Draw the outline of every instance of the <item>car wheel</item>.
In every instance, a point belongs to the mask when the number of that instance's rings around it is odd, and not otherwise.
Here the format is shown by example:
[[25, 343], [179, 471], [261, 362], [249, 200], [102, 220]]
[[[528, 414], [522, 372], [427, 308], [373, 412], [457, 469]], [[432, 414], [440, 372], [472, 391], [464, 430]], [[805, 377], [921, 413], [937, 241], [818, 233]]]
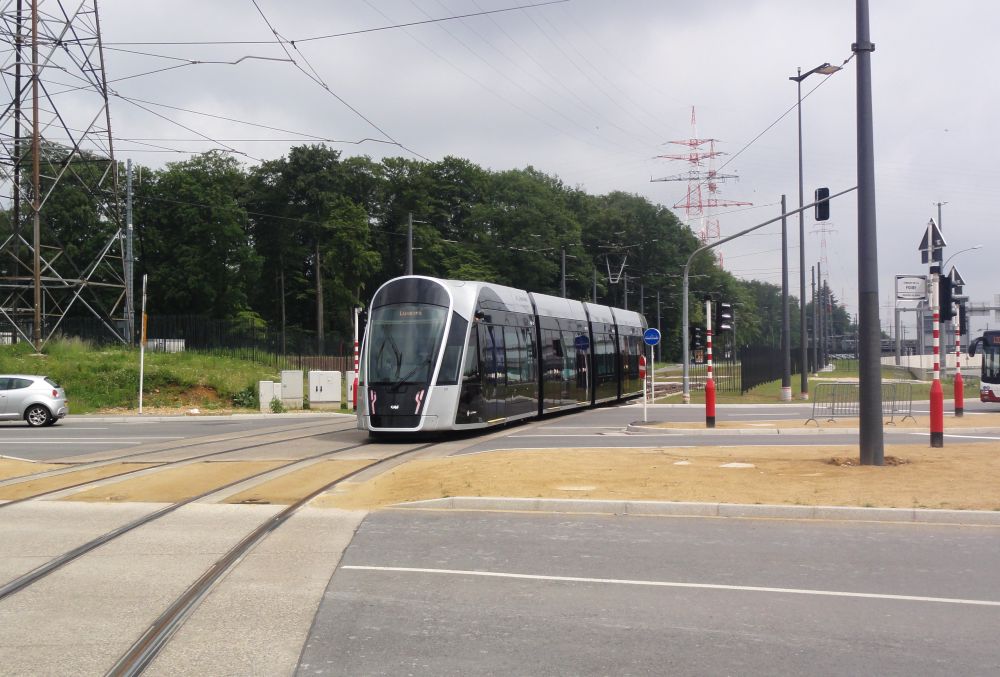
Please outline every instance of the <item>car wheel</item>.
[[48, 410], [45, 406], [38, 404], [29, 407], [25, 412], [25, 419], [30, 426], [34, 427], [46, 425], [52, 418]]

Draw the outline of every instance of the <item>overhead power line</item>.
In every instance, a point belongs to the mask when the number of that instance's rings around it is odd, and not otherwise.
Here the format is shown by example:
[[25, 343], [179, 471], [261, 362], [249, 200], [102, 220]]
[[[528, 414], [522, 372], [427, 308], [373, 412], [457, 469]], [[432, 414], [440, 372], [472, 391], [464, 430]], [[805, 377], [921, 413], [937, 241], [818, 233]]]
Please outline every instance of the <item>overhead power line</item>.
[[[289, 44], [330, 39], [416, 26], [515, 11], [565, 3], [572, 0], [548, 0], [548, 1], [497, 9], [429, 19], [358, 30], [288, 40]], [[281, 44], [283, 39], [262, 41], [240, 41], [224, 40], [202, 41], [142, 42], [107, 42], [105, 46], [115, 46], [120, 45], [131, 46], [174, 45], [242, 45]]]

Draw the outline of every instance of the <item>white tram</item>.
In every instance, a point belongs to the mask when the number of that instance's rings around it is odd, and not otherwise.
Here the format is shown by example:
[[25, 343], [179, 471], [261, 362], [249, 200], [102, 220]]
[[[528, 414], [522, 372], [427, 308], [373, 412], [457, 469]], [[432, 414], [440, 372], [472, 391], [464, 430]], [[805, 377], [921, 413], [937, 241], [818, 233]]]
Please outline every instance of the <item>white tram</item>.
[[358, 427], [373, 433], [406, 433], [486, 428], [525, 418], [639, 396], [643, 388], [637, 372], [646, 320], [636, 312], [529, 292], [495, 284], [408, 276], [390, 280], [379, 288], [372, 301], [361, 356], [358, 393]]

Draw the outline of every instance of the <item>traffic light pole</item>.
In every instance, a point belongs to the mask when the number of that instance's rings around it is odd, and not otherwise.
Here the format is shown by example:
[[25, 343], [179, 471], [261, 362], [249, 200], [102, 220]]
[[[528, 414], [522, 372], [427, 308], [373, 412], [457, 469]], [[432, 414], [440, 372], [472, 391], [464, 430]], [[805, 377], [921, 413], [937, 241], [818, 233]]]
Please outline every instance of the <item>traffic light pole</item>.
[[775, 217], [745, 230], [700, 247], [691, 253], [683, 269], [682, 296], [682, 323], [684, 328], [682, 332], [682, 397], [684, 403], [690, 403], [690, 348], [688, 330], [690, 326], [689, 303], [689, 276], [691, 264], [695, 257], [702, 252], [712, 249], [747, 234], [813, 207], [822, 202], [836, 198], [856, 190], [857, 185], [829, 196]]

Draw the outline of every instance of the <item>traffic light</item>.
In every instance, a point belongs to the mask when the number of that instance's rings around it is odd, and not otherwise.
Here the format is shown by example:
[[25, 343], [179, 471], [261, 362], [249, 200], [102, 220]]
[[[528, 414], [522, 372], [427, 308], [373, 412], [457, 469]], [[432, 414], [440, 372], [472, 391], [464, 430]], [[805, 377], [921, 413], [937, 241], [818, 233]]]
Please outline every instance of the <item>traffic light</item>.
[[959, 332], [963, 337], [968, 334], [968, 321], [966, 304], [963, 302], [958, 305]]
[[951, 320], [954, 316], [952, 305], [952, 282], [950, 278], [944, 275], [939, 274], [938, 287], [938, 292], [939, 318], [941, 322], [946, 322]]
[[689, 328], [689, 339], [690, 349], [695, 350], [704, 349], [704, 339], [703, 328], [698, 325], [691, 325]]
[[715, 304], [715, 320], [714, 333], [720, 333], [733, 330], [733, 313], [732, 304], [724, 302], [719, 302]]
[[830, 191], [828, 187], [822, 187], [815, 190], [815, 201], [819, 203], [815, 205], [814, 219], [817, 221], [825, 221], [829, 219], [830, 215], [830, 205], [829, 201]]

